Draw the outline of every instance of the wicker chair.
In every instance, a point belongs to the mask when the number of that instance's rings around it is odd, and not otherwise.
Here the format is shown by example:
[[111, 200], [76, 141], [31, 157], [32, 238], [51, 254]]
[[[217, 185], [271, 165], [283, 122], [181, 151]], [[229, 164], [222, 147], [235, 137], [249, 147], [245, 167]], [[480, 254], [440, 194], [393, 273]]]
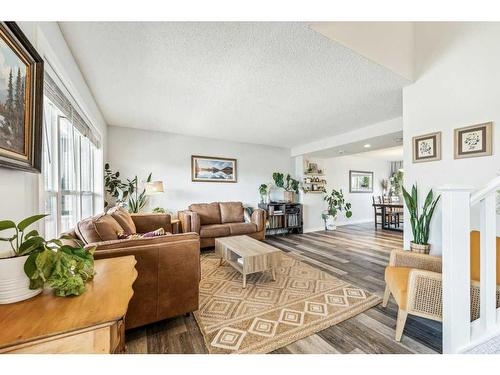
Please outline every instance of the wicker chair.
[[[399, 307], [396, 328], [395, 340], [400, 342], [408, 314], [422, 317], [442, 322], [442, 268], [441, 257], [399, 250], [392, 250], [390, 258], [390, 262], [385, 272], [386, 287], [382, 306], [386, 307], [391, 294]], [[479, 272], [479, 232], [473, 231], [471, 235], [471, 321], [479, 318], [480, 295]], [[497, 282], [496, 305], [500, 308], [500, 238], [497, 236]]]

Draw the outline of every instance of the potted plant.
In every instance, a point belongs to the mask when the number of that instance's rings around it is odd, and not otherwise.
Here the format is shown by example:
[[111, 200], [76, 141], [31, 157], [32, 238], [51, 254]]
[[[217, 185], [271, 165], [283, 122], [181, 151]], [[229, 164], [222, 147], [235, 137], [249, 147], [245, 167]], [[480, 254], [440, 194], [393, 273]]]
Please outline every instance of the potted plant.
[[267, 199], [269, 191], [269, 188], [267, 184], [261, 184], [258, 189], [262, 204], [268, 203]]
[[9, 231], [13, 234], [9, 237], [1, 237], [0, 241], [9, 242], [11, 247], [8, 251], [0, 253], [0, 304], [14, 303], [33, 297], [41, 292], [44, 286], [52, 287], [57, 296], [79, 295], [85, 291], [85, 282], [89, 281], [94, 275], [94, 266], [93, 253], [95, 248], [84, 248], [83, 243], [71, 238], [75, 246], [63, 243], [64, 238], [50, 240], [46, 241], [35, 229], [26, 233], [28, 227], [48, 215], [41, 214], [28, 217], [17, 224], [9, 220], [0, 221], [0, 231]]
[[418, 195], [417, 186], [413, 184], [412, 188], [411, 195], [402, 187], [403, 194], [406, 205], [410, 214], [410, 221], [412, 229], [413, 239], [410, 243], [410, 249], [415, 252], [428, 254], [430, 251], [430, 244], [428, 243], [430, 228], [430, 224], [436, 204], [439, 201], [440, 195], [434, 200], [432, 188], [427, 194], [421, 214], [419, 214], [418, 203]]
[[285, 178], [284, 173], [276, 172], [273, 175], [273, 179], [276, 186], [285, 190], [284, 195], [284, 200], [290, 203], [294, 203], [296, 199], [296, 196], [299, 192], [300, 181], [293, 179], [288, 173]]
[[28, 227], [48, 215], [35, 215], [24, 219], [17, 224], [10, 220], [4, 220], [0, 221], [0, 232], [9, 231], [11, 236], [4, 237], [0, 237], [0, 241], [9, 243], [8, 249], [0, 249], [0, 304], [12, 303], [24, 300], [33, 297], [41, 292], [41, 288], [30, 289], [30, 281], [24, 271], [24, 265], [29, 256], [40, 247], [36, 239], [39, 236], [36, 230], [27, 231]]
[[[30, 289], [39, 289], [46, 286], [53, 289], [55, 295], [63, 297], [80, 295], [86, 291], [85, 284], [93, 278], [94, 274], [94, 260], [93, 255], [96, 247], [85, 248], [83, 243], [71, 237], [63, 237], [56, 239], [46, 241], [41, 237], [36, 237], [37, 244], [36, 250], [31, 253], [24, 264], [24, 270], [30, 281]], [[63, 240], [71, 240], [65, 244]]]
[[322, 218], [325, 223], [325, 230], [332, 230], [336, 229], [335, 222], [340, 212], [344, 212], [345, 217], [348, 218], [352, 217], [351, 204], [352, 203], [346, 202], [341, 188], [339, 191], [333, 189], [330, 194], [325, 195], [324, 199], [328, 204], [328, 209], [322, 214]]

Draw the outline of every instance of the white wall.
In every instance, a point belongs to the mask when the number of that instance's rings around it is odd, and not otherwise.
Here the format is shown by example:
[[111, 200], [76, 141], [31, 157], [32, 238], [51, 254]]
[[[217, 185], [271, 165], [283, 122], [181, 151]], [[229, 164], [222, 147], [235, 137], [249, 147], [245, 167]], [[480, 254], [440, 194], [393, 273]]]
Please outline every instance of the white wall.
[[312, 29], [330, 39], [340, 43], [373, 61], [390, 69], [394, 72], [410, 80], [413, 80], [414, 66], [414, 22], [315, 22], [310, 25]]
[[[289, 149], [217, 140], [208, 138], [185, 136], [171, 133], [139, 130], [129, 128], [109, 126], [108, 131], [108, 159], [112, 169], [120, 171], [121, 176], [131, 178], [136, 174], [141, 178], [146, 178], [151, 171], [155, 180], [163, 180], [165, 193], [153, 196], [150, 202], [149, 208], [160, 206], [172, 212], [185, 209], [192, 203], [201, 203], [217, 201], [241, 201], [245, 204], [256, 207], [259, 201], [258, 188], [260, 184], [272, 182], [272, 172], [279, 171], [287, 173], [292, 172], [292, 162]], [[238, 183], [191, 182], [191, 155], [217, 156], [237, 159]], [[276, 192], [275, 197], [282, 200], [282, 192]]]
[[[500, 147], [500, 43], [500, 23], [416, 23], [416, 59], [417, 81], [403, 90], [403, 112], [405, 159], [405, 184], [407, 188], [417, 181], [421, 198], [431, 188], [435, 189], [444, 185], [455, 185], [479, 188], [495, 177], [500, 169], [500, 161], [498, 154]], [[453, 129], [489, 121], [494, 121], [494, 156], [454, 160], [453, 155]], [[411, 159], [411, 137], [442, 130], [442, 161], [413, 164]], [[432, 224], [430, 242], [433, 248], [431, 252], [437, 254], [441, 252], [441, 210], [439, 206]], [[408, 249], [412, 231], [408, 230], [405, 234], [405, 245]]]
[[[91, 121], [101, 135], [103, 143], [105, 146], [107, 129], [106, 124], [78, 67], [62, 35], [56, 22], [19, 22], [18, 24], [37, 51], [45, 60], [49, 61], [58, 74], [64, 81], [70, 91]], [[0, 210], [0, 219], [8, 219], [19, 220], [27, 216], [40, 212], [39, 201], [39, 181], [40, 175], [36, 174], [0, 168], [0, 195], [1, 199]]]
[[[386, 178], [390, 177], [391, 165], [389, 161], [382, 160], [360, 156], [353, 155], [333, 158], [314, 160], [319, 166], [325, 170], [328, 192], [334, 189], [343, 191], [346, 201], [351, 203], [353, 215], [350, 219], [346, 219], [343, 215], [338, 216], [337, 225], [370, 222], [374, 220], [374, 213], [372, 205], [372, 195], [382, 195], [381, 181]], [[304, 215], [305, 231], [319, 230], [325, 227], [321, 216], [322, 211], [326, 209], [326, 203], [324, 202], [322, 194], [304, 194], [302, 198], [304, 205]], [[374, 172], [373, 193], [349, 193], [349, 170], [367, 171]]]

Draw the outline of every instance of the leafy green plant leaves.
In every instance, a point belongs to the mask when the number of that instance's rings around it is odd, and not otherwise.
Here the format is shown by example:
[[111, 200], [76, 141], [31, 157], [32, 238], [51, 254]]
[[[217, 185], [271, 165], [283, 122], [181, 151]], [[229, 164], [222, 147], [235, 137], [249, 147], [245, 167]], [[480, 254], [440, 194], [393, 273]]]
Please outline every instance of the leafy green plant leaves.
[[410, 214], [410, 221], [412, 229], [413, 238], [413, 242], [417, 244], [428, 244], [430, 232], [430, 224], [436, 205], [441, 197], [439, 195], [435, 200], [432, 188], [428, 193], [425, 199], [421, 214], [419, 216], [418, 203], [418, 190], [416, 184], [412, 186], [411, 195], [402, 187], [404, 200]]

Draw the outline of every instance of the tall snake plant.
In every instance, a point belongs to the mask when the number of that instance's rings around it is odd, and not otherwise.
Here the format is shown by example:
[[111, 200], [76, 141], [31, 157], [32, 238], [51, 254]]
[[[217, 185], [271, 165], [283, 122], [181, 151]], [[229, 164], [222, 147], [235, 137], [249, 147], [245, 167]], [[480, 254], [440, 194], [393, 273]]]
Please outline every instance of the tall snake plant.
[[432, 188], [427, 194], [421, 214], [419, 216], [417, 185], [412, 185], [411, 196], [404, 187], [402, 189], [405, 202], [410, 214], [410, 220], [412, 228], [413, 238], [413, 242], [416, 244], [421, 244], [425, 245], [428, 244], [430, 228], [430, 224], [434, 211], [436, 205], [440, 198], [440, 195], [434, 200]]

